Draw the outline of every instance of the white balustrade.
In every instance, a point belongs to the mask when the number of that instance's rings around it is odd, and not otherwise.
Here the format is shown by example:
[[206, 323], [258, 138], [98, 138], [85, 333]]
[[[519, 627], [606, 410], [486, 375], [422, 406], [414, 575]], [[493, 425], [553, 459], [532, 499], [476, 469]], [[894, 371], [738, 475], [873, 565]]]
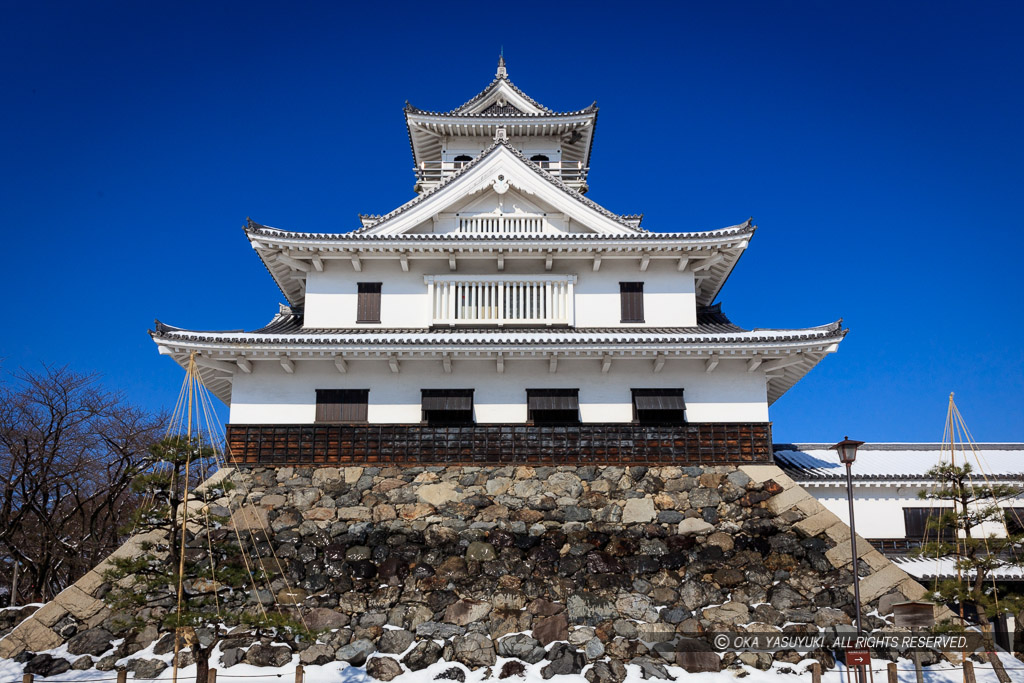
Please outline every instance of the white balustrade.
[[576, 275], [505, 276], [452, 276], [430, 275], [425, 277], [431, 309], [432, 325], [547, 325], [574, 325], [574, 294]]
[[496, 215], [482, 214], [473, 216], [458, 217], [456, 229], [458, 233], [467, 234], [540, 234], [544, 232], [545, 220], [543, 216], [535, 215], [511, 214], [500, 214]]

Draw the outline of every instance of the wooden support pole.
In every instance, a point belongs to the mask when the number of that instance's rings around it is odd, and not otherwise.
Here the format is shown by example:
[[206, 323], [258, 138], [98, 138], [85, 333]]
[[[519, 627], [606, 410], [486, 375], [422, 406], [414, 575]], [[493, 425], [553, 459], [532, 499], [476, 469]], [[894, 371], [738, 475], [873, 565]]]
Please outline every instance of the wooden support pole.
[[22, 683], [33, 683], [34, 679], [34, 675], [29, 673], [27, 673], [22, 675]]
[[304, 671], [302, 665], [298, 665], [295, 671], [295, 683], [303, 683], [304, 677]]
[[217, 668], [210, 668], [208, 672], [208, 683], [217, 683]]
[[119, 669], [117, 672], [117, 683], [127, 683], [127, 670], [123, 669]]
[[894, 661], [887, 664], [887, 683], [898, 683], [898, 676], [897, 665]]
[[821, 665], [819, 662], [816, 661], [811, 664], [812, 679], [812, 683], [821, 683], [821, 672], [822, 674]]
[[923, 670], [920, 659], [920, 652], [916, 649], [912, 651], [912, 656], [915, 668], [916, 679], [917, 683], [924, 683]]
[[965, 658], [963, 664], [963, 671], [964, 683], [976, 683], [976, 679], [974, 669], [973, 662]]

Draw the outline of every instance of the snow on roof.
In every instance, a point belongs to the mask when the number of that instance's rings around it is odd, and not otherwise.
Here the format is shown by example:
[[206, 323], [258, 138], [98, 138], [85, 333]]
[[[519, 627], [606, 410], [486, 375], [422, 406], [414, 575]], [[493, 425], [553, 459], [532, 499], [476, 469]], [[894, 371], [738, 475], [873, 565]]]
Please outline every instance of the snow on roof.
[[[956, 559], [950, 556], [936, 558], [916, 557], [907, 557], [891, 558], [894, 564], [912, 576], [920, 580], [941, 579], [950, 579], [957, 578]], [[1024, 580], [1024, 567], [1006, 565], [992, 569], [990, 575], [993, 579], [1007, 581], [1015, 581]], [[974, 574], [968, 571], [969, 576]]]
[[[941, 462], [951, 462], [950, 445], [935, 443], [867, 443], [860, 447], [852, 471], [854, 481], [892, 480], [924, 480], [928, 470]], [[828, 444], [775, 444], [775, 462], [795, 480], [803, 482], [838, 480], [845, 478], [845, 467], [839, 462], [837, 454]], [[976, 472], [992, 477], [1024, 480], [1024, 443], [982, 443], [975, 446], [976, 450], [958, 445], [954, 454], [956, 463], [970, 462]]]

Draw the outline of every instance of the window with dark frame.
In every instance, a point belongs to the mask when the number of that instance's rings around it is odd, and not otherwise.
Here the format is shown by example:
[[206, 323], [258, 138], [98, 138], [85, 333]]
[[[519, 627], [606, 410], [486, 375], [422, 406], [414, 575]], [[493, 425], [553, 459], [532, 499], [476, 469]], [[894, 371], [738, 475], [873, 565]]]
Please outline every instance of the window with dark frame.
[[357, 283], [358, 290], [357, 303], [357, 323], [380, 323], [380, 313], [381, 293], [382, 283]]
[[669, 388], [665, 389], [632, 389], [633, 415], [634, 421], [640, 424], [656, 425], [661, 424], [683, 424], [685, 420], [685, 405], [683, 397], [684, 390], [680, 388], [676, 389]]
[[928, 524], [928, 518], [939, 518], [948, 508], [920, 507], [903, 507], [905, 527], [905, 536], [909, 539], [923, 539], [927, 536], [930, 540], [939, 540], [942, 531]]
[[421, 389], [422, 420], [429, 425], [459, 425], [470, 424], [474, 423], [473, 410], [473, 389]]
[[528, 415], [528, 420], [535, 424], [576, 424], [580, 422], [579, 412], [578, 389], [527, 389]]
[[320, 423], [336, 422], [341, 423], [366, 423], [368, 419], [368, 389], [317, 389], [316, 394], [316, 409], [315, 422]]
[[1024, 507], [1009, 507], [1003, 509], [1007, 530], [1011, 535], [1015, 535], [1024, 533]]
[[621, 323], [640, 323], [644, 322], [643, 288], [644, 282], [620, 282]]

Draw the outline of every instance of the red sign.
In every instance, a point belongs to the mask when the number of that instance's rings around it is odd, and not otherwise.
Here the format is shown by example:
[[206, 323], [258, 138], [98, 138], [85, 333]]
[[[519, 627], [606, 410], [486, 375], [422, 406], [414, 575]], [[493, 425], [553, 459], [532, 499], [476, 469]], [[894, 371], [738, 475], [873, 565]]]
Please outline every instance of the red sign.
[[870, 666], [871, 660], [870, 651], [866, 649], [847, 649], [845, 652], [846, 665], [849, 667], [856, 666]]

